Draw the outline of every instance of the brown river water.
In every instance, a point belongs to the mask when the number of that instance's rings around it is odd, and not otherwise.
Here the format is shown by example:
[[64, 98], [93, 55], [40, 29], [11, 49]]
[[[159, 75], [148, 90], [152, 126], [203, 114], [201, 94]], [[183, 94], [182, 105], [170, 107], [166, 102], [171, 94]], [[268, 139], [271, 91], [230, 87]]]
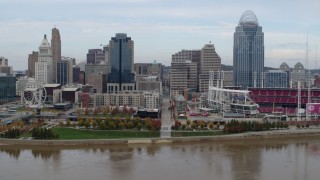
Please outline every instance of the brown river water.
[[234, 179], [237, 180], [320, 180], [320, 137], [302, 137], [297, 139], [278, 139], [214, 142], [174, 144], [124, 145], [94, 146], [66, 146], [62, 147], [42, 146], [0, 146], [0, 180], [104, 180], [108, 179], [121, 180], [193, 180], [211, 179], [228, 180]]

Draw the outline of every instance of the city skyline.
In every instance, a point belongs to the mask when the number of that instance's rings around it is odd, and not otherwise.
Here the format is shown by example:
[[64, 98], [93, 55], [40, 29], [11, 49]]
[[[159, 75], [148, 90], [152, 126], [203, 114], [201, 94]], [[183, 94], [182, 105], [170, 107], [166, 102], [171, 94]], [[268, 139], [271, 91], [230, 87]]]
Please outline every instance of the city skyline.
[[47, 1], [31, 0], [27, 2], [21, 2], [17, 0], [0, 2], [0, 37], [1, 41], [0, 48], [0, 55], [9, 60], [9, 66], [13, 66], [14, 70], [26, 70], [28, 55], [33, 51], [37, 51], [38, 45], [44, 34], [50, 34], [52, 28], [56, 27], [60, 31], [62, 48], [62, 55], [76, 58], [77, 63], [85, 61], [88, 49], [101, 48], [100, 44], [107, 45], [110, 37], [117, 33], [126, 33], [135, 40], [135, 63], [144, 62], [151, 62], [155, 59], [165, 65], [170, 65], [172, 54], [183, 49], [199, 49], [211, 41], [215, 46], [217, 52], [221, 57], [221, 64], [232, 65], [233, 55], [233, 34], [243, 12], [248, 9], [254, 12], [264, 30], [265, 38], [265, 66], [279, 67], [282, 62], [286, 62], [292, 68], [298, 61], [304, 65], [305, 60], [307, 33], [309, 37], [309, 63], [310, 67], [318, 68], [315, 58], [316, 45], [320, 45], [320, 13], [318, 13], [320, 2], [309, 0], [305, 1], [296, 0], [289, 3], [274, 1], [263, 2], [243, 1], [239, 2], [235, 1], [224, 2], [215, 0], [199, 2], [187, 1], [149, 0], [117, 0], [96, 0], [64, 1], [58, 0], [53, 2]]

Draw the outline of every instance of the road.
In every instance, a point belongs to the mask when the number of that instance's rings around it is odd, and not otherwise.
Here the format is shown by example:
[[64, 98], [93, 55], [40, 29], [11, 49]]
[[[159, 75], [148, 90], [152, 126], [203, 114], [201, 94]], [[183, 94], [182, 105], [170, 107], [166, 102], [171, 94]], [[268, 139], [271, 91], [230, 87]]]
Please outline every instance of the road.
[[0, 125], [5, 125], [9, 123], [11, 123], [15, 121], [20, 120], [23, 118], [27, 118], [33, 115], [31, 114], [33, 113], [18, 113], [20, 114], [16, 114], [10, 117], [2, 119], [0, 123]]
[[162, 108], [161, 121], [162, 125], [161, 130], [161, 137], [171, 137], [171, 130], [172, 122], [171, 115], [171, 111], [169, 110], [168, 109], [170, 105], [170, 103], [169, 96], [164, 96], [163, 101]]

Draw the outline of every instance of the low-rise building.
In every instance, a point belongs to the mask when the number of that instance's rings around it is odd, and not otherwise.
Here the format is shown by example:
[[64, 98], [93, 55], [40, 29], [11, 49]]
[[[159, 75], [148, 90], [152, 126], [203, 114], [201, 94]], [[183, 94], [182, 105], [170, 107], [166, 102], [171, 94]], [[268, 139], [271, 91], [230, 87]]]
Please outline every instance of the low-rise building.
[[67, 87], [63, 89], [62, 92], [61, 96], [62, 100], [62, 102], [67, 102], [67, 101], [72, 103], [76, 103], [77, 102], [77, 98], [76, 94], [77, 96], [76, 92], [80, 91], [80, 88], [78, 87]]
[[143, 92], [144, 100], [144, 107], [148, 109], [159, 109], [160, 105], [160, 99], [161, 97], [159, 91], [145, 91]]
[[125, 106], [137, 108], [154, 109], [159, 108], [161, 100], [160, 92], [156, 91], [120, 91], [122, 92], [114, 93], [90, 93], [78, 92], [77, 94], [77, 98], [78, 106], [82, 108], [93, 108], [106, 106], [110, 105], [111, 106]]
[[143, 107], [143, 92], [141, 91], [120, 91], [122, 92], [114, 93], [110, 93], [104, 94], [104, 101], [105, 105], [111, 105], [122, 106], [139, 107]]
[[279, 70], [269, 70], [269, 71], [264, 73], [264, 79], [265, 77], [264, 83], [264, 87], [269, 88], [288, 88], [289, 86], [289, 71]]

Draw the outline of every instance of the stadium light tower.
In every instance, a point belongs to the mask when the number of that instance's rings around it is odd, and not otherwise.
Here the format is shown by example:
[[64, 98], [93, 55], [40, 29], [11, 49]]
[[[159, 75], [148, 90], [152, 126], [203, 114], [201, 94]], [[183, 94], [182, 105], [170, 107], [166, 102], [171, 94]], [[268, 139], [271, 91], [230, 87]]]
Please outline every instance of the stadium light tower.
[[[306, 61], [305, 59], [306, 65], [306, 72], [307, 70], [306, 74], [307, 72], [306, 76], [307, 74], [306, 80], [307, 80], [308, 96], [307, 103], [311, 103], [311, 72], [309, 67], [308, 52], [309, 51], [308, 46], [308, 34], [307, 36], [306, 51]], [[306, 112], [306, 121], [309, 121], [310, 119], [310, 113], [308, 113], [307, 109]]]

